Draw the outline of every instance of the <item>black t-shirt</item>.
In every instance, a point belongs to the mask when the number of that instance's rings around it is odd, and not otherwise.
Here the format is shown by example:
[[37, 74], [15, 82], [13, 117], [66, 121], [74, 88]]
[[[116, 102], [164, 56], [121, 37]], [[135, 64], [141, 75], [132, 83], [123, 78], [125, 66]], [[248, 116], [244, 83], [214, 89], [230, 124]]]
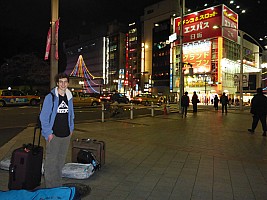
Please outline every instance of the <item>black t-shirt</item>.
[[53, 127], [53, 134], [57, 136], [58, 137], [66, 137], [70, 135], [70, 132], [68, 120], [68, 103], [67, 96], [65, 95], [63, 96], [59, 95], [59, 104], [57, 108], [57, 112]]

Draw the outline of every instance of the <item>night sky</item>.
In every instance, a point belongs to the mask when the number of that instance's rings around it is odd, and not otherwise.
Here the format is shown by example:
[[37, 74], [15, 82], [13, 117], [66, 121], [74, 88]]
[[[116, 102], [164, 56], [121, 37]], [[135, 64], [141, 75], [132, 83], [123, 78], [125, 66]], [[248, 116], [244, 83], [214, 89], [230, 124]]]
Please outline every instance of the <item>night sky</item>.
[[[51, 0], [0, 0], [0, 33], [1, 39], [0, 41], [1, 47], [0, 65], [7, 59], [17, 54], [24, 53], [35, 52], [42, 58], [44, 53], [47, 33], [51, 17]], [[73, 0], [59, 0], [59, 8], [60, 26], [59, 35], [59, 43], [65, 40], [76, 36], [80, 33], [86, 33], [89, 29], [95, 25], [108, 22], [114, 19], [123, 22], [130, 22], [143, 14], [144, 7], [160, 0]], [[239, 15], [239, 28], [253, 36], [257, 40], [267, 34], [267, 0], [235, 0], [241, 8], [246, 9], [247, 13]], [[210, 1], [190, 0], [186, 0], [186, 6], [193, 10], [202, 9], [205, 2], [213, 2], [211, 5], [224, 3], [235, 11], [240, 12], [233, 6], [229, 6], [229, 1], [219, 0]]]

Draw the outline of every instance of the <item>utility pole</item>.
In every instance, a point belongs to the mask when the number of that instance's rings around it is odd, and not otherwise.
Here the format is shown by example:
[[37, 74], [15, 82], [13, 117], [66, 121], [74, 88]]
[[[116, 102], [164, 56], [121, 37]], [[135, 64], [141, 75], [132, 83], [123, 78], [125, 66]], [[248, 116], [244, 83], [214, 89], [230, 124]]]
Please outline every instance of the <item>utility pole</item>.
[[55, 56], [56, 50], [56, 42], [57, 42], [55, 37], [56, 29], [55, 23], [58, 19], [59, 5], [59, 0], [51, 0], [51, 46], [50, 63], [50, 88], [51, 90], [54, 86], [55, 88], [55, 83], [54, 78], [55, 76], [58, 72], [58, 61]]
[[184, 82], [183, 65], [183, 25], [184, 11], [183, 6], [184, 8], [184, 0], [180, 0], [180, 13], [181, 17], [180, 22], [180, 31], [179, 35], [180, 43], [180, 58], [179, 73], [180, 77], [179, 92], [180, 92], [179, 99], [179, 109], [181, 113], [181, 102], [182, 96], [184, 93]]
[[240, 109], [242, 112], [243, 108], [243, 47], [244, 41], [243, 43], [244, 39], [244, 32], [240, 30], [238, 30], [240, 35], [241, 40], [240, 43], [241, 43], [240, 46], [240, 70], [239, 85], [240, 89], [239, 87], [240, 95]]

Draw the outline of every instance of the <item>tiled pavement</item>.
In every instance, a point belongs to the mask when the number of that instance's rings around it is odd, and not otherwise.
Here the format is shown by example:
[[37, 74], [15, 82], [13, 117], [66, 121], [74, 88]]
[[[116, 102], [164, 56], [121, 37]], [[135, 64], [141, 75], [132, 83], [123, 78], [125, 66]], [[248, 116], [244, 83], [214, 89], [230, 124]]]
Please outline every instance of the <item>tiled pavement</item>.
[[[233, 199], [238, 200], [267, 200], [267, 157], [266, 138], [261, 136], [262, 132], [260, 124], [254, 135], [248, 134], [247, 130], [251, 124], [251, 116], [247, 111], [231, 110], [226, 114], [208, 109], [201, 109], [197, 114], [189, 113], [187, 118], [181, 118], [177, 112], [169, 115], [160, 115], [153, 117], [142, 117], [131, 120], [123, 120], [109, 121], [102, 123], [98, 121], [76, 124], [74, 138], [93, 138], [106, 141], [106, 164], [90, 178], [85, 180], [79, 180], [63, 179], [67, 183], [79, 183], [88, 184], [92, 189], [91, 194], [83, 199], [98, 200], [102, 199], [127, 200], [190, 200], [208, 199], [219, 200]], [[12, 150], [22, 144], [31, 141], [33, 128], [29, 127], [0, 149], [0, 159], [10, 156]], [[0, 190], [7, 190], [8, 172], [0, 169]], [[70, 162], [70, 150], [67, 162]]]

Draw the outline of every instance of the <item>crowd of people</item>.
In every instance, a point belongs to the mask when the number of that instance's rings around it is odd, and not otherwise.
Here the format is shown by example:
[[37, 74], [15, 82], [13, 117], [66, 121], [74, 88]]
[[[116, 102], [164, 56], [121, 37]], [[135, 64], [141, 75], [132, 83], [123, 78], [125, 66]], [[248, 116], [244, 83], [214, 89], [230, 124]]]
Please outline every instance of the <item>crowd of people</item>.
[[[263, 132], [262, 136], [266, 137], [267, 127], [266, 123], [267, 109], [267, 98], [263, 93], [263, 89], [261, 88], [257, 88], [257, 92], [249, 102], [250, 106], [250, 112], [253, 116], [252, 124], [250, 128], [248, 130], [250, 134], [254, 134], [259, 121], [261, 122]], [[227, 108], [234, 104], [239, 105], [239, 101], [237, 98], [234, 102], [230, 97], [229, 99], [224, 91], [220, 98], [216, 94], [213, 100], [212, 99], [212, 103], [214, 106], [215, 110], [218, 110], [219, 104], [220, 103], [221, 105], [222, 113], [226, 113], [228, 112]], [[182, 118], [187, 116], [187, 110], [190, 104], [190, 99], [188, 95], [188, 92], [185, 92], [181, 99], [181, 113]], [[194, 92], [192, 97], [191, 102], [193, 106], [193, 113], [197, 113], [197, 104], [200, 103], [200, 102], [196, 93], [197, 92]]]

